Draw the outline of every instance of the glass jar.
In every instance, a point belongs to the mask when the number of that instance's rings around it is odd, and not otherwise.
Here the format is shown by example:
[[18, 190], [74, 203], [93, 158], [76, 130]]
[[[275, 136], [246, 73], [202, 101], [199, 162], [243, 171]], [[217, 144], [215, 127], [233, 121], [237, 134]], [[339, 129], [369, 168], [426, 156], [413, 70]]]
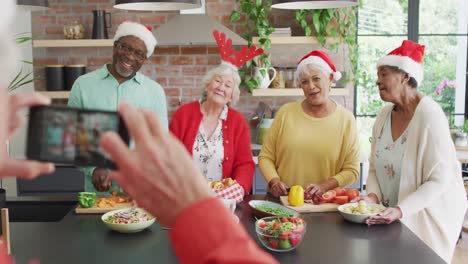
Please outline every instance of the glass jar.
[[294, 77], [295, 69], [295, 67], [288, 67], [286, 71], [286, 80], [285, 82], [286, 88], [298, 88], [297, 82], [296, 81]]
[[455, 145], [461, 147], [466, 147], [468, 146], [467, 133], [461, 132], [457, 132], [456, 135], [455, 141]]
[[277, 69], [277, 73], [276, 76], [271, 85], [272, 88], [285, 88], [285, 68], [279, 67], [274, 67]]
[[83, 25], [77, 21], [74, 21], [70, 23], [65, 25], [64, 24], [63, 31], [65, 39], [83, 39], [85, 36], [85, 29]]

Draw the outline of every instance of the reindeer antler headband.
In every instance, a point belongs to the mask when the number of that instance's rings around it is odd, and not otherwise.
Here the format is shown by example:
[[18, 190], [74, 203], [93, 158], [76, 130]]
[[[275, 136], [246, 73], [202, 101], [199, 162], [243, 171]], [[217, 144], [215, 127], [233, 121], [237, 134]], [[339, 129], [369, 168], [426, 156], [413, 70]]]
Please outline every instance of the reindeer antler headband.
[[213, 31], [213, 35], [217, 43], [218, 47], [220, 51], [221, 58], [224, 64], [228, 64], [236, 69], [238, 69], [244, 64], [251, 59], [263, 53], [263, 49], [257, 48], [253, 45], [249, 48], [246, 45], [242, 46], [241, 50], [237, 51], [232, 48], [232, 39], [226, 39], [226, 35], [222, 32], [220, 34], [217, 30]]

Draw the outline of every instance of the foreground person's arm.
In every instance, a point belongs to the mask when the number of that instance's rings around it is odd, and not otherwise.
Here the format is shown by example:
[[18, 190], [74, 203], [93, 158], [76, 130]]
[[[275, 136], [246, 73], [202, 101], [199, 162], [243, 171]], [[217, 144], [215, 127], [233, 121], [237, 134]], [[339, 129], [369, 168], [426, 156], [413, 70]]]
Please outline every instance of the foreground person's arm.
[[[122, 103], [119, 110], [135, 143], [135, 150], [130, 150], [116, 134], [112, 132], [105, 133], [100, 144], [105, 151], [109, 153], [117, 165], [118, 169], [110, 174], [137, 203], [154, 215], [162, 225], [172, 227], [171, 242], [176, 254], [180, 259], [182, 263], [277, 263], [273, 258], [260, 249], [247, 233], [241, 225], [235, 223], [231, 213], [217, 200], [199, 170], [194, 164], [185, 147], [171, 134], [162, 125], [155, 114], [151, 112], [137, 109], [130, 105]], [[193, 220], [196, 219], [196, 227]]]

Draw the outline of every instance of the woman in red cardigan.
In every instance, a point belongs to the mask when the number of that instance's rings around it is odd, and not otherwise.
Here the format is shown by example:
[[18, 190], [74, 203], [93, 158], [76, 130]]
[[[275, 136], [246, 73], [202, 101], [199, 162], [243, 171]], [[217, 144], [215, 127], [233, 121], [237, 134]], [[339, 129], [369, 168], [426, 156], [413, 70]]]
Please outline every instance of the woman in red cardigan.
[[240, 92], [239, 88], [240, 77], [236, 69], [230, 65], [221, 64], [207, 73], [202, 80], [203, 86], [203, 95], [201, 100], [188, 103], [180, 107], [173, 116], [169, 126], [170, 130], [178, 139], [182, 141], [207, 180], [212, 181], [230, 177], [236, 180], [243, 187], [245, 195], [249, 193], [251, 189], [255, 167], [252, 156], [248, 123], [241, 114], [230, 107], [238, 101]]

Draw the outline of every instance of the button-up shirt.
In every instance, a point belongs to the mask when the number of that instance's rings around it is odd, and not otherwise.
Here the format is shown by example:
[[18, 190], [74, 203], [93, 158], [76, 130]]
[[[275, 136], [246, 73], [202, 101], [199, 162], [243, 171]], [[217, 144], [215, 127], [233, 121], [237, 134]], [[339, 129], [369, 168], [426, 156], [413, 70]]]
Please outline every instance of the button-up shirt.
[[[167, 127], [168, 125], [166, 98], [163, 88], [156, 82], [142, 74], [137, 72], [134, 77], [120, 84], [117, 80], [108, 70], [108, 65], [104, 65], [102, 68], [79, 77], [75, 82], [72, 88], [68, 102], [68, 106], [89, 109], [116, 111], [118, 107], [118, 103], [123, 100], [137, 107], [146, 109], [155, 112], [159, 117], [163, 126]], [[92, 173], [95, 169], [92, 167], [83, 167], [79, 169], [85, 174], [85, 190], [88, 191], [96, 192], [91, 180]]]

